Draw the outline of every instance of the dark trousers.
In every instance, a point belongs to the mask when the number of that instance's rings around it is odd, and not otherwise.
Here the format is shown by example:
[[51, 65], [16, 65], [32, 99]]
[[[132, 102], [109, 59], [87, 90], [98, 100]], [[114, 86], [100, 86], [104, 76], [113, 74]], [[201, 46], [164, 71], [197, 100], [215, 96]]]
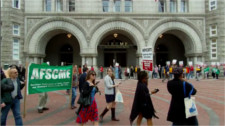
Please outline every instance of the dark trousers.
[[198, 126], [198, 121], [196, 116], [192, 117], [191, 117], [183, 121], [177, 122], [173, 122], [172, 126], [176, 126], [185, 125], [189, 126], [187, 125]]

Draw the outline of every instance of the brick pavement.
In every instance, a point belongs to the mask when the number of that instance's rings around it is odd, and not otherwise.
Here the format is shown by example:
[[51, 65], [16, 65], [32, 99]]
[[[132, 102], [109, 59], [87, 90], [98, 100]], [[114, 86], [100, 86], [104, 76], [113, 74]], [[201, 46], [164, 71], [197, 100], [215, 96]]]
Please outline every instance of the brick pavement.
[[[24, 125], [79, 125], [75, 123], [76, 115], [75, 110], [71, 110], [68, 106], [69, 106], [69, 96], [65, 94], [65, 91], [56, 91], [54, 92], [49, 92], [49, 99], [47, 105], [51, 109], [40, 114], [37, 111], [38, 95], [31, 95], [27, 96], [27, 114], [26, 118], [23, 118]], [[216, 80], [211, 79], [198, 81], [192, 80], [188, 81], [194, 85], [197, 90], [196, 100], [197, 106], [199, 113], [198, 119], [200, 125], [224, 125], [224, 109], [225, 105], [224, 101], [224, 90], [225, 82], [223, 77], [222, 79]], [[109, 112], [105, 115], [103, 123], [100, 123], [100, 125], [129, 125], [129, 117], [135, 92], [137, 81], [132, 79], [130, 80], [122, 81], [122, 84], [119, 88], [123, 95], [124, 100], [124, 104], [120, 103], [117, 104], [116, 114], [120, 121], [118, 122], [111, 122], [111, 112]], [[160, 119], [153, 119], [153, 125], [171, 125], [171, 122], [166, 121], [171, 96], [168, 92], [166, 86], [166, 82], [162, 83], [160, 79], [151, 79], [149, 83], [149, 89], [152, 90], [159, 87], [160, 91], [156, 94], [152, 96], [152, 100], [155, 108]], [[102, 92], [102, 95], [96, 94], [96, 99], [99, 111], [100, 114], [106, 106], [104, 94], [104, 85], [102, 79], [99, 87]], [[10, 110], [7, 122], [8, 125], [14, 125], [14, 119]], [[21, 101], [21, 110], [23, 113], [23, 101]], [[146, 120], [143, 120], [141, 124], [146, 125]], [[92, 125], [92, 123], [88, 121], [87, 125]]]

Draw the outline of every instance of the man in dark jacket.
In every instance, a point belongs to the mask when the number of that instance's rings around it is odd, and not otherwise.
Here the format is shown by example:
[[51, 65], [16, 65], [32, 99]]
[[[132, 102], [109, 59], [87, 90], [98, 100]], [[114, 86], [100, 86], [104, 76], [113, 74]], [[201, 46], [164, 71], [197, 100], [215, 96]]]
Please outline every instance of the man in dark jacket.
[[2, 107], [1, 114], [1, 126], [5, 126], [6, 125], [6, 121], [9, 110], [12, 109], [15, 120], [16, 125], [23, 125], [23, 124], [20, 112], [20, 99], [22, 99], [22, 96], [21, 91], [24, 86], [24, 84], [21, 84], [21, 83], [18, 78], [18, 73], [17, 69], [13, 67], [14, 68], [10, 68], [9, 73], [9, 77], [11, 78], [6, 78], [2, 80], [1, 85], [1, 109]]
[[87, 66], [86, 68], [85, 66], [83, 69], [83, 74], [80, 76], [79, 81], [79, 91], [81, 92], [83, 84], [86, 82], [86, 78], [88, 70]]
[[[83, 70], [83, 74], [80, 76], [79, 81], [79, 92], [82, 93], [83, 87], [86, 81], [87, 71], [88, 73], [88, 68], [84, 65]], [[81, 106], [80, 104], [79, 108], [76, 113], [79, 114], [80, 108], [81, 110]]]
[[172, 97], [168, 114], [167, 120], [173, 122], [173, 125], [198, 125], [198, 121], [196, 116], [192, 117], [186, 119], [185, 113], [185, 109], [184, 100], [185, 96], [189, 96], [188, 95], [192, 89], [193, 88], [192, 96], [193, 95], [195, 95], [197, 91], [196, 90], [190, 83], [186, 82], [185, 83], [186, 94], [184, 94], [184, 90], [183, 83], [184, 81], [182, 76], [183, 72], [183, 69], [179, 67], [173, 69], [174, 79], [167, 82], [167, 88], [169, 92], [172, 96]]

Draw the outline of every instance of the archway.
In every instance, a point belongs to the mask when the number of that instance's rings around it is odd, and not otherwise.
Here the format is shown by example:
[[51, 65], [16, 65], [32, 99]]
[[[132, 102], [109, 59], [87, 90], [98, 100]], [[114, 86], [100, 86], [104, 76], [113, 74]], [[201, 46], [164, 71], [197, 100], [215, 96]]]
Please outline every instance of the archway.
[[[163, 34], [169, 34], [175, 36], [181, 41], [184, 47], [184, 51], [185, 51], [184, 57], [186, 58], [186, 61], [192, 61], [194, 65], [197, 63], [197, 60], [202, 61], [200, 60], [204, 60], [202, 56], [203, 50], [205, 50], [205, 46], [203, 39], [205, 39], [200, 37], [202, 36], [201, 34], [197, 29], [192, 27], [193, 26], [190, 22], [179, 19], [176, 19], [174, 22], [171, 18], [171, 20], [163, 20], [158, 23], [153, 27], [150, 29], [149, 30], [149, 37], [147, 45], [153, 48], [157, 47], [155, 46], [159, 37]], [[156, 63], [156, 59], [154, 59], [154, 63]], [[154, 56], [155, 58], [157, 57], [155, 56]]]
[[[130, 66], [135, 66], [136, 64], [136, 57], [134, 57], [136, 54], [137, 50], [137, 46], [135, 42], [133, 41], [133, 37], [132, 37], [127, 33], [123, 31], [119, 30], [113, 30], [104, 35], [100, 41], [99, 45], [98, 46], [98, 64], [104, 66], [104, 67], [108, 67], [111, 65], [115, 65], [115, 63], [119, 63], [119, 65], [123, 67]], [[129, 57], [133, 57], [132, 59]]]
[[45, 62], [49, 61], [51, 65], [62, 65], [62, 61], [63, 63], [63, 65], [73, 65], [71, 64], [81, 65], [80, 47], [78, 41], [75, 36], [72, 35], [67, 33], [62, 33], [57, 35], [56, 35], [50, 39], [48, 43], [47, 44], [45, 51], [46, 56], [44, 59]]
[[[166, 61], [173, 61], [171, 60], [176, 59], [178, 61], [183, 61], [184, 65], [186, 65], [187, 59], [185, 56], [185, 49], [183, 43], [179, 38], [174, 35], [166, 33], [161, 35], [160, 36], [157, 40], [154, 48], [155, 56], [155, 64], [159, 65], [164, 66], [166, 65]], [[177, 65], [179, 65], [178, 63], [177, 61]]]

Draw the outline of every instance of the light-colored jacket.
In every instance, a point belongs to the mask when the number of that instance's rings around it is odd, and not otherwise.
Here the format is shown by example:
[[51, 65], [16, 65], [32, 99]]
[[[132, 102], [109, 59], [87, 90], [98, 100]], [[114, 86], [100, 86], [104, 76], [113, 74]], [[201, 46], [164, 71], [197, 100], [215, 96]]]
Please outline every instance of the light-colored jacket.
[[105, 89], [105, 94], [108, 95], [113, 95], [114, 91], [113, 93], [114, 89], [113, 91], [114, 87], [113, 82], [110, 76], [108, 75], [106, 75], [104, 79]]

